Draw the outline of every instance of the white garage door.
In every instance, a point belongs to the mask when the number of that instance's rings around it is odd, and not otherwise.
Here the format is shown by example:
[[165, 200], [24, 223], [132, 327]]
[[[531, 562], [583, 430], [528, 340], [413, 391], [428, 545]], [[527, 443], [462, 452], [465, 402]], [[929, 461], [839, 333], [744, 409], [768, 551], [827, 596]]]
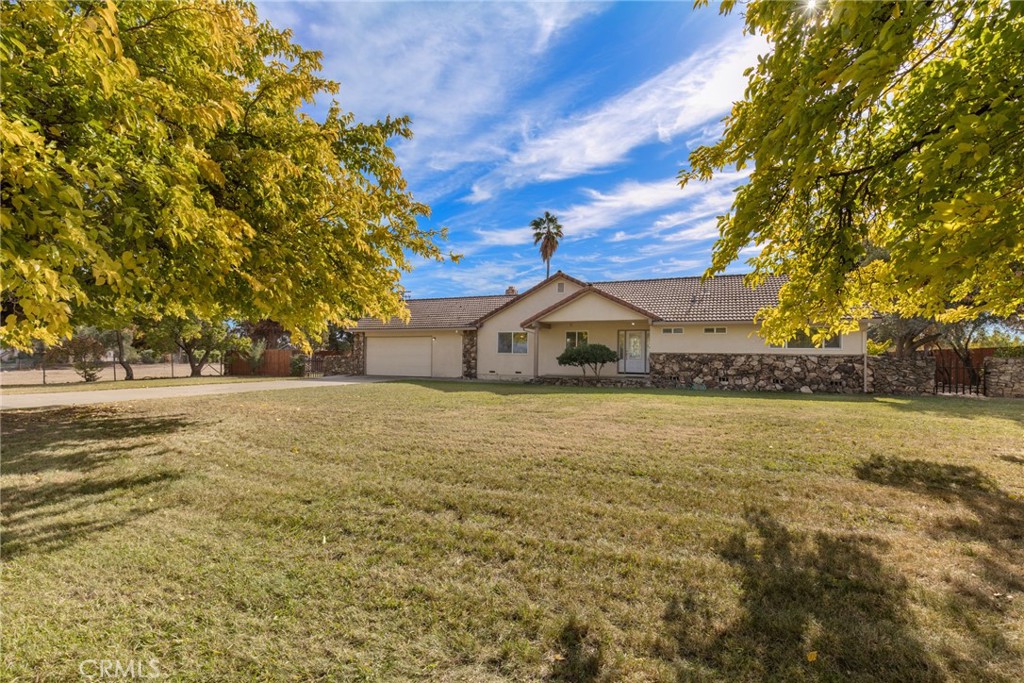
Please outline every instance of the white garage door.
[[430, 337], [416, 337], [372, 338], [366, 340], [367, 346], [366, 371], [368, 375], [378, 375], [427, 377], [431, 376], [431, 356], [432, 350]]

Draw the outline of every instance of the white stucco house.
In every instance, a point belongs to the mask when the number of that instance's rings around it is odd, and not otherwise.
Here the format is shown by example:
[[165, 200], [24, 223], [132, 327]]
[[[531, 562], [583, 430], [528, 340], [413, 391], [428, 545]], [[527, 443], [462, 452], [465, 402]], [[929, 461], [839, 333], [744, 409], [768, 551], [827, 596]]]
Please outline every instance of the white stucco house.
[[515, 380], [557, 378], [581, 374], [578, 368], [559, 366], [556, 359], [568, 345], [601, 343], [619, 351], [620, 361], [603, 369], [602, 377], [629, 379], [658, 386], [692, 386], [764, 389], [862, 391], [866, 380], [866, 328], [832, 339], [822, 348], [800, 339], [781, 348], [768, 345], [758, 335], [754, 319], [759, 310], [776, 304], [782, 280], [775, 278], [755, 290], [744, 286], [742, 275], [721, 275], [703, 283], [699, 276], [587, 283], [559, 271], [523, 293], [407, 300], [410, 321], [361, 319], [355, 329], [362, 368], [367, 375]]

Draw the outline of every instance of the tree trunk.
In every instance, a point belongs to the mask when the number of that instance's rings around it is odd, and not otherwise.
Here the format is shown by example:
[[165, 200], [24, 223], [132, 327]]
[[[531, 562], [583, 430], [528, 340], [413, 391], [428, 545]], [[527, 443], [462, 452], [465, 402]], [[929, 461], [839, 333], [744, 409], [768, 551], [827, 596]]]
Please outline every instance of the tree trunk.
[[196, 360], [194, 354], [190, 355], [189, 359], [191, 371], [190, 377], [202, 377], [202, 368], [206, 365], [211, 352], [208, 348], [203, 354], [203, 355]]
[[549, 259], [545, 259], [546, 267], [546, 279], [550, 277], [550, 261]]
[[183, 351], [190, 367], [190, 377], [197, 377], [201, 376], [203, 360], [196, 358], [196, 349], [189, 343], [179, 339], [177, 342], [178, 347]]
[[134, 378], [133, 370], [130, 363], [124, 358], [124, 342], [122, 333], [119, 329], [116, 333], [116, 337], [118, 357], [118, 363], [121, 365], [125, 372], [125, 380], [133, 380]]

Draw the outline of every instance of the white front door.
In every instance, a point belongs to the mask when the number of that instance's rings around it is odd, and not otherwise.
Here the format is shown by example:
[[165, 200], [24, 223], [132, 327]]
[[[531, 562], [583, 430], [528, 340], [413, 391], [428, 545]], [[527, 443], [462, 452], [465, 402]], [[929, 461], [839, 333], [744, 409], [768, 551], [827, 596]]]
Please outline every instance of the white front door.
[[623, 354], [625, 373], [645, 373], [647, 370], [647, 331], [627, 330], [625, 333], [625, 340]]

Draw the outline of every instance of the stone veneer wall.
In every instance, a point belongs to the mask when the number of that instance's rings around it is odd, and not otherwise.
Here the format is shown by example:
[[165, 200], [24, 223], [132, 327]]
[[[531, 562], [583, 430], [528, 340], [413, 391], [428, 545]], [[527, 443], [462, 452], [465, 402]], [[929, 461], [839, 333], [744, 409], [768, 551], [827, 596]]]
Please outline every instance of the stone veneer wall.
[[985, 360], [984, 367], [984, 378], [987, 396], [994, 397], [1024, 398], [1024, 358], [1006, 358], [990, 357]]
[[931, 352], [914, 353], [910, 358], [899, 358], [893, 355], [869, 356], [869, 390], [882, 394], [916, 395], [934, 393], [936, 368], [935, 358]]
[[365, 333], [357, 332], [353, 334], [351, 348], [348, 354], [336, 356], [329, 356], [325, 358], [324, 371], [324, 376], [337, 375], [365, 375], [366, 370], [365, 353]]
[[706, 354], [651, 353], [650, 358], [650, 384], [656, 387], [726, 389], [754, 391], [807, 391], [831, 393], [863, 393], [863, 357], [843, 355]]
[[477, 330], [465, 330], [462, 334], [462, 374], [463, 378], [473, 379], [477, 378]]

